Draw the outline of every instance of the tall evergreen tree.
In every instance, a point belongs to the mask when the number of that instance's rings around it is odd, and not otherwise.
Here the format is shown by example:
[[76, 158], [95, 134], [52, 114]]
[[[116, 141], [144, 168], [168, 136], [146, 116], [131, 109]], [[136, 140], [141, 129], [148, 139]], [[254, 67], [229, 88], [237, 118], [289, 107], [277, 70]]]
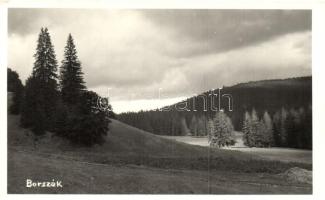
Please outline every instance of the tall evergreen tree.
[[180, 119], [181, 131], [182, 135], [188, 135], [190, 132], [187, 125], [186, 121], [184, 117], [181, 117]]
[[250, 114], [246, 111], [244, 115], [244, 120], [242, 129], [243, 135], [244, 144], [248, 146], [252, 146], [253, 145], [251, 132], [250, 128], [251, 124], [251, 118]]
[[198, 130], [197, 131], [198, 127], [197, 129], [198, 124], [197, 123], [197, 119], [195, 115], [193, 114], [190, 125], [190, 128], [189, 126], [192, 136], [197, 136]]
[[212, 141], [214, 135], [213, 135], [215, 131], [214, 121], [213, 119], [209, 119], [207, 123], [207, 129], [208, 137], [208, 141]]
[[285, 127], [287, 134], [287, 144], [289, 147], [298, 148], [302, 146], [301, 141], [302, 136], [301, 131], [303, 129], [301, 126], [301, 117], [297, 111], [293, 109], [291, 109], [288, 113], [288, 115], [285, 121]]
[[281, 115], [280, 111], [277, 111], [273, 116], [273, 135], [275, 146], [281, 146]]
[[22, 115], [22, 124], [26, 127], [30, 127], [34, 130], [37, 130], [37, 134], [41, 134], [45, 132], [45, 130], [54, 130], [55, 114], [55, 110], [58, 97], [57, 84], [57, 63], [53, 45], [52, 46], [50, 35], [47, 28], [42, 28], [38, 38], [36, 52], [34, 56], [35, 60], [33, 69], [32, 74], [26, 82], [26, 89], [24, 97]]
[[42, 82], [48, 82], [55, 81], [55, 83], [58, 76], [57, 75], [57, 63], [56, 56], [54, 50], [54, 48], [51, 42], [51, 38], [47, 28], [41, 28], [41, 31], [39, 35], [37, 47], [34, 56], [35, 59], [33, 71], [32, 73], [33, 77], [39, 78]]
[[286, 122], [288, 115], [288, 111], [284, 108], [282, 108], [281, 110], [280, 129], [280, 136], [281, 146], [287, 147], [288, 143], [288, 133], [286, 129]]
[[304, 142], [304, 148], [312, 149], [312, 134], [313, 130], [312, 125], [312, 107], [310, 104], [307, 108], [302, 121], [302, 130], [304, 137], [303, 136]]
[[264, 117], [260, 121], [255, 110], [253, 109], [251, 117], [247, 111], [245, 114], [243, 125], [244, 140], [244, 144], [250, 147], [268, 147], [272, 145], [273, 145], [273, 128], [272, 121], [268, 113], [266, 111], [263, 116]]
[[273, 134], [274, 136], [273, 129], [273, 123], [271, 118], [267, 111], [265, 111], [263, 117], [263, 122], [265, 126], [262, 128], [264, 128], [264, 132], [263, 136], [264, 140], [264, 146], [273, 146], [274, 144], [274, 139]]
[[84, 84], [83, 75], [81, 68], [81, 64], [78, 58], [76, 49], [73, 38], [72, 37], [70, 33], [67, 40], [67, 42], [64, 53], [64, 58], [62, 62], [62, 64], [60, 68], [60, 87], [63, 100], [65, 102], [72, 105], [79, 102], [77, 102], [80, 97], [81, 94], [86, 88]]
[[259, 136], [258, 136], [260, 129], [259, 131], [260, 127], [260, 123], [257, 113], [255, 109], [252, 110], [251, 119], [250, 129], [251, 133], [251, 142], [252, 140], [251, 146], [257, 146], [258, 141], [257, 141]]
[[206, 124], [206, 118], [204, 115], [197, 118], [197, 132], [198, 136], [203, 136], [207, 135]]

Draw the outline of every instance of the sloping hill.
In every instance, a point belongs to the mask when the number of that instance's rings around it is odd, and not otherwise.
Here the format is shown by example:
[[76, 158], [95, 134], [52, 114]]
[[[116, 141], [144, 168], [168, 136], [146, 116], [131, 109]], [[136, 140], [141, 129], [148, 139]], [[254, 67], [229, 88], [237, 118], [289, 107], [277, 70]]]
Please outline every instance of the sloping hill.
[[268, 88], [287, 87], [297, 88], [302, 87], [311, 87], [312, 83], [312, 77], [310, 76], [305, 76], [307, 77], [302, 77], [283, 79], [276, 79], [257, 81], [253, 81], [245, 83], [240, 83], [233, 86], [231, 87], [236, 88], [259, 88], [257, 87]]
[[81, 147], [70, 144], [65, 140], [57, 136], [53, 133], [47, 132], [46, 135], [36, 137], [30, 130], [19, 127], [19, 116], [12, 115], [8, 115], [8, 140], [9, 148], [15, 148], [27, 150], [37, 150], [48, 153], [62, 153], [74, 155], [90, 155], [95, 154], [101, 157], [133, 156], [140, 157], [172, 158], [176, 157], [189, 158], [206, 157], [210, 154], [221, 157], [231, 157], [235, 156], [239, 159], [248, 159], [252, 158], [248, 155], [238, 152], [238, 155], [225, 150], [213, 149], [197, 146], [187, 144], [168, 139], [146, 132], [113, 119], [110, 125], [110, 130], [107, 135], [106, 142], [102, 145], [97, 145], [93, 147]]
[[[80, 157], [88, 157], [88, 159], [93, 159], [99, 156], [101, 160], [108, 157], [115, 157], [120, 156], [124, 157], [128, 156], [145, 157], [170, 157], [168, 158], [177, 157], [189, 158], [196, 157], [207, 157], [211, 152], [222, 157], [232, 157], [233, 154], [226, 151], [206, 148], [204, 147], [194, 146], [161, 137], [139, 129], [128, 125], [113, 119], [111, 119], [110, 130], [107, 135], [105, 143], [101, 146], [97, 145], [92, 148], [79, 147], [71, 145], [65, 140], [49, 132], [45, 135], [40, 137], [35, 137], [31, 131], [20, 127], [20, 116], [8, 114], [8, 142], [9, 148], [17, 148], [25, 150], [37, 150], [48, 153], [62, 153]], [[8, 93], [8, 105], [10, 105], [12, 100], [12, 93]], [[238, 158], [245, 158], [246, 155], [238, 152]]]
[[[244, 153], [194, 146], [170, 140], [148, 133], [114, 120], [111, 125], [111, 130], [104, 145], [90, 148], [76, 147], [51, 133], [37, 139], [30, 131], [19, 127], [19, 116], [8, 115], [8, 142], [9, 146], [8, 157], [8, 193], [143, 193], [161, 194], [172, 193], [199, 193], [203, 194], [214, 193], [230, 194], [245, 193], [255, 194], [260, 193], [311, 193], [312, 189], [309, 184], [294, 183], [288, 182], [277, 174], [295, 166], [311, 169], [311, 165], [306, 165], [291, 163], [283, 163], [260, 160], [257, 155], [253, 157]], [[53, 179], [62, 181], [64, 188], [26, 188], [26, 178], [35, 181], [49, 181]]]
[[[117, 153], [121, 153], [125, 154], [146, 156], [161, 157], [206, 157], [209, 153], [213, 153], [220, 156], [230, 156], [228, 151], [216, 149], [212, 149], [204, 147], [196, 146], [191, 145], [164, 138], [142, 130], [128, 125], [123, 123], [116, 120], [112, 120], [111, 130], [108, 134], [106, 144], [103, 145], [102, 150]], [[245, 157], [246, 155], [238, 152], [240, 158], [241, 156]]]
[[124, 124], [115, 120], [111, 124], [111, 130], [106, 137], [106, 141], [102, 146], [86, 147], [80, 147], [70, 144], [65, 140], [52, 133], [48, 133], [41, 137], [35, 137], [30, 130], [19, 128], [19, 116], [8, 115], [8, 139], [9, 149], [14, 151], [33, 152], [41, 153], [47, 156], [78, 161], [99, 163], [103, 164], [134, 165], [142, 165], [161, 168], [186, 169], [205, 170], [211, 169], [216, 170], [224, 170], [242, 172], [257, 172], [280, 173], [294, 166], [311, 169], [311, 165], [307, 164], [289, 163], [283, 163], [276, 161], [266, 161], [257, 155], [253, 155], [241, 152], [218, 149], [191, 145], [171, 140], [154, 135]]

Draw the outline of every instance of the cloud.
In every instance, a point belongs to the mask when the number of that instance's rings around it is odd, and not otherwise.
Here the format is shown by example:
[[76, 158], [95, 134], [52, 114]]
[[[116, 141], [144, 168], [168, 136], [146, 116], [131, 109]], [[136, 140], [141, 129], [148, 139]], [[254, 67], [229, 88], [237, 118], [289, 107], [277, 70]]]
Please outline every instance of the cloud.
[[293, 33], [287, 34], [259, 44], [240, 48], [225, 52], [205, 55], [192, 58], [182, 59], [181, 63], [181, 67], [170, 67], [158, 81], [153, 81], [149, 84], [139, 88], [131, 86], [126, 88], [122, 87], [116, 87], [112, 89], [112, 97], [123, 96], [128, 99], [137, 98], [150, 98], [157, 97], [160, 88], [164, 98], [171, 98], [179, 96], [191, 96], [207, 90], [224, 86], [229, 86], [238, 83], [257, 80], [294, 77], [311, 75], [311, 31], [305, 31], [303, 32]]
[[[311, 34], [309, 31], [294, 33], [287, 34], [259, 44], [232, 50], [223, 53], [211, 54], [195, 58], [189, 58], [186, 62], [183, 73], [192, 82], [191, 86], [193, 90], [198, 92], [213, 88], [206, 88], [209, 87], [220, 87], [224, 85], [227, 86], [242, 82], [275, 78], [285, 78], [290, 77], [311, 75], [311, 42]], [[199, 70], [193, 70], [193, 68], [201, 69]]]
[[186, 42], [189, 40], [194, 40], [201, 44], [200, 48], [195, 47], [189, 51], [183, 52], [185, 56], [192, 56], [200, 54], [213, 53], [225, 51], [265, 41], [281, 35], [300, 31], [311, 30], [311, 10], [301, 10], [297, 11], [293, 10], [215, 10], [212, 9], [208, 10], [148, 10], [143, 13], [151, 20], [162, 26], [171, 28], [180, 33], [180, 41]]
[[79, 57], [81, 61], [87, 87], [101, 93], [106, 93], [107, 89], [111, 88], [110, 92], [113, 100], [123, 102], [132, 99], [149, 99], [156, 98], [161, 87], [165, 99], [189, 96], [209, 89], [241, 82], [264, 79], [311, 75], [311, 11], [267, 10], [124, 10], [58, 9], [9, 9], [9, 66], [18, 72], [24, 81], [32, 71], [37, 38], [41, 27], [48, 26], [59, 63], [62, 59], [64, 46], [69, 32], [74, 37]]

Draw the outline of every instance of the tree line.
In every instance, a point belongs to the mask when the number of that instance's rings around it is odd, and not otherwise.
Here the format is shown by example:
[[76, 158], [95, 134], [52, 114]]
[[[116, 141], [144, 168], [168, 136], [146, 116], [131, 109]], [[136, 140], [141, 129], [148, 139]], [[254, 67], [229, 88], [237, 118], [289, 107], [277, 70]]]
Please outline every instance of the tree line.
[[[244, 115], [242, 128], [244, 144], [250, 147], [284, 147], [312, 149], [312, 111], [311, 106], [305, 108], [301, 107], [298, 109], [292, 108], [288, 110], [283, 107], [272, 115], [267, 111], [259, 113], [254, 109], [250, 112], [246, 111]], [[199, 137], [200, 136], [207, 136], [210, 138], [213, 133], [216, 142], [212, 142], [212, 144], [221, 143], [217, 146], [223, 146], [235, 143], [232, 133], [234, 128], [231, 118], [224, 112], [216, 112], [211, 117], [206, 115], [196, 115], [194, 114], [190, 117], [176, 111], [164, 112], [157, 110], [153, 111], [145, 111], [118, 114], [118, 119], [126, 123], [141, 129], [155, 134], [164, 135], [170, 135], [183, 136], [187, 135]], [[224, 131], [226, 130], [233, 130], [231, 131]]]
[[[279, 80], [274, 80], [251, 82], [223, 88], [223, 92], [232, 95], [234, 100], [234, 107], [232, 112], [225, 110], [224, 114], [231, 120], [234, 130], [247, 133], [248, 130], [246, 145], [251, 146], [272, 146], [301, 148], [312, 149], [312, 126], [311, 87], [311, 77], [301, 77]], [[189, 108], [195, 107], [197, 111], [178, 111], [174, 109], [167, 111], [162, 111], [158, 109], [147, 111], [120, 113], [117, 118], [121, 121], [141, 129], [160, 135], [179, 135], [206, 136], [209, 134], [207, 122], [215, 117], [216, 112], [211, 110], [204, 111], [204, 105], [200, 97], [193, 101], [189, 98], [187, 100]], [[211, 103], [209, 100], [207, 107], [211, 108]], [[227, 102], [221, 102], [221, 105], [227, 105]]]
[[[26, 80], [25, 87], [23, 87], [19, 78], [18, 74], [10, 69], [8, 69], [8, 90], [13, 92], [13, 101], [9, 111], [13, 114], [21, 114], [21, 126], [32, 130], [34, 134], [38, 136], [43, 135], [48, 131], [54, 132], [59, 136], [67, 139], [75, 144], [90, 146], [94, 144], [101, 144], [105, 141], [104, 136], [108, 133], [110, 120], [108, 116], [110, 111], [106, 109], [98, 109], [97, 102], [100, 96], [94, 92], [90, 91], [86, 88], [81, 67], [81, 63], [78, 58], [76, 48], [71, 34], [69, 34], [64, 51], [64, 57], [59, 68], [50, 35], [47, 28], [41, 28], [37, 43], [36, 53], [34, 55], [35, 61], [31, 75]], [[111, 108], [109, 104], [107, 108]]]
[[254, 147], [269, 147], [273, 146], [280, 147], [288, 147], [295, 148], [312, 149], [312, 111], [310, 106], [306, 109], [302, 108], [297, 109], [291, 108], [289, 111], [283, 108], [275, 113], [271, 119], [270, 115], [266, 111], [260, 120], [255, 110], [250, 113], [246, 112], [242, 130], [244, 134], [244, 142], [247, 146]]
[[[234, 128], [232, 124], [231, 120], [226, 113], [222, 112], [216, 112], [215, 115], [210, 118], [203, 115], [193, 115], [191, 119], [187, 121], [186, 116], [183, 116], [177, 112], [173, 111], [168, 112], [164, 112], [157, 110], [152, 111], [147, 111], [133, 112], [123, 113], [117, 116], [119, 120], [138, 128], [155, 134], [162, 135], [170, 135], [172, 136], [185, 135], [198, 137], [203, 136], [208, 136], [209, 142], [212, 146], [217, 146], [219, 147], [233, 145], [235, 142], [233, 135]], [[170, 117], [171, 112], [173, 113], [172, 117]]]
[[[259, 113], [254, 109], [250, 112], [246, 111], [244, 115], [242, 128], [244, 144], [250, 147], [284, 147], [308, 149], [312, 149], [312, 111], [311, 106], [304, 108], [292, 108], [288, 110], [283, 107], [272, 115], [267, 111]], [[156, 134], [178, 136], [183, 135], [199, 137], [208, 135], [209, 143], [214, 146], [225, 146], [232, 145], [236, 142], [233, 135], [234, 127], [231, 118], [224, 112], [217, 111], [211, 116], [193, 114], [190, 118], [175, 111], [171, 113], [157, 110], [143, 112], [145, 111], [125, 113], [118, 115], [118, 119], [126, 123], [146, 131]]]

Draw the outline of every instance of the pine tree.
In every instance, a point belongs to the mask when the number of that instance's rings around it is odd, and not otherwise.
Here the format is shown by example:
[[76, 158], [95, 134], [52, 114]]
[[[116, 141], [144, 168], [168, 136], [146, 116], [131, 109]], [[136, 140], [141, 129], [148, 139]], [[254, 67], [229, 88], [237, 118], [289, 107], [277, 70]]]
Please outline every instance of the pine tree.
[[271, 118], [267, 111], [265, 111], [263, 116], [264, 130], [263, 139], [264, 137], [264, 146], [272, 146], [274, 145], [274, 141], [273, 134], [274, 136], [273, 129], [273, 123]]
[[281, 115], [279, 111], [277, 111], [273, 116], [273, 131], [274, 129], [273, 133], [274, 143], [275, 143], [274, 145], [278, 147], [281, 146], [281, 139], [280, 135], [281, 136], [280, 132], [281, 128]]
[[281, 146], [286, 147], [288, 146], [288, 133], [286, 129], [287, 128], [286, 126], [286, 122], [288, 115], [288, 113], [286, 109], [284, 108], [281, 109], [280, 118], [280, 138]]
[[42, 82], [45, 82], [56, 81], [57, 77], [57, 63], [56, 56], [54, 50], [54, 48], [51, 42], [51, 38], [50, 36], [47, 28], [41, 28], [41, 31], [39, 35], [37, 47], [36, 52], [34, 55], [35, 60], [34, 65], [33, 72], [33, 77], [39, 78]]
[[187, 126], [187, 125], [186, 121], [184, 117], [181, 117], [180, 120], [181, 127], [181, 131], [182, 135], [188, 135], [190, 132]]
[[63, 100], [65, 102], [68, 104], [72, 105], [76, 104], [81, 94], [86, 88], [84, 84], [83, 78], [83, 74], [81, 70], [81, 64], [78, 58], [76, 49], [73, 38], [72, 37], [70, 33], [67, 40], [67, 42], [64, 53], [64, 58], [62, 62], [62, 64], [60, 68], [60, 87]]
[[190, 131], [192, 135], [193, 136], [197, 136], [197, 119], [195, 115], [193, 115], [192, 118], [191, 123], [189, 129], [190, 127]]
[[203, 136], [207, 135], [206, 124], [206, 120], [205, 116], [200, 116], [202, 117], [198, 117], [197, 120], [197, 132], [198, 136]]
[[251, 123], [251, 118], [250, 114], [246, 111], [244, 117], [243, 128], [242, 126], [243, 137], [244, 143], [245, 145], [250, 147], [253, 146], [252, 141], [252, 137], [250, 129]]
[[47, 130], [54, 130], [55, 114], [56, 105], [58, 97], [57, 84], [57, 63], [53, 45], [52, 45], [50, 36], [47, 28], [44, 29], [42, 28], [38, 38], [38, 42], [35, 55], [34, 54], [35, 60], [33, 69], [32, 74], [26, 82], [26, 89], [24, 97], [23, 106], [22, 118], [21, 119], [23, 126], [32, 128], [38, 134], [43, 134]]
[[221, 111], [218, 111], [212, 121], [213, 125], [213, 129], [212, 127], [208, 128], [210, 129], [209, 141], [209, 144], [212, 146], [222, 147], [230, 145], [234, 142], [231, 141], [233, 140], [232, 136], [233, 130], [233, 126], [231, 123], [231, 121], [225, 113]]
[[213, 137], [214, 131], [215, 133], [215, 128], [213, 119], [209, 119], [207, 123], [207, 129], [208, 137], [208, 141], [211, 141]]
[[244, 117], [243, 128], [242, 128], [244, 136], [244, 144], [250, 147], [268, 147], [272, 145], [273, 145], [273, 132], [272, 121], [268, 113], [264, 112], [263, 119], [259, 120], [259, 119], [255, 110], [254, 108], [252, 111], [252, 115], [250, 116], [248, 112], [246, 112]]
[[258, 125], [257, 136], [256, 134], [255, 142], [255, 146], [258, 147], [270, 147], [271, 145], [272, 139], [270, 134], [272, 134], [268, 128], [264, 120], [265, 119], [261, 119]]
[[305, 112], [304, 117], [302, 121], [302, 130], [304, 137], [304, 145], [303, 147], [308, 149], [312, 149], [312, 140], [313, 136], [312, 134], [313, 130], [312, 125], [312, 107], [313, 106], [309, 105]]
[[303, 129], [301, 126], [301, 117], [297, 111], [293, 109], [292, 108], [289, 112], [287, 117], [285, 121], [285, 126], [287, 134], [287, 143], [288, 147], [296, 148], [300, 148], [302, 146], [301, 142], [302, 135], [301, 130]]
[[259, 144], [258, 137], [259, 139], [260, 129], [260, 122], [258, 118], [257, 113], [255, 109], [253, 109], [252, 111], [251, 118], [250, 133], [251, 139], [250, 137], [251, 142], [251, 146], [255, 146], [255, 147], [259, 145], [258, 142]]

